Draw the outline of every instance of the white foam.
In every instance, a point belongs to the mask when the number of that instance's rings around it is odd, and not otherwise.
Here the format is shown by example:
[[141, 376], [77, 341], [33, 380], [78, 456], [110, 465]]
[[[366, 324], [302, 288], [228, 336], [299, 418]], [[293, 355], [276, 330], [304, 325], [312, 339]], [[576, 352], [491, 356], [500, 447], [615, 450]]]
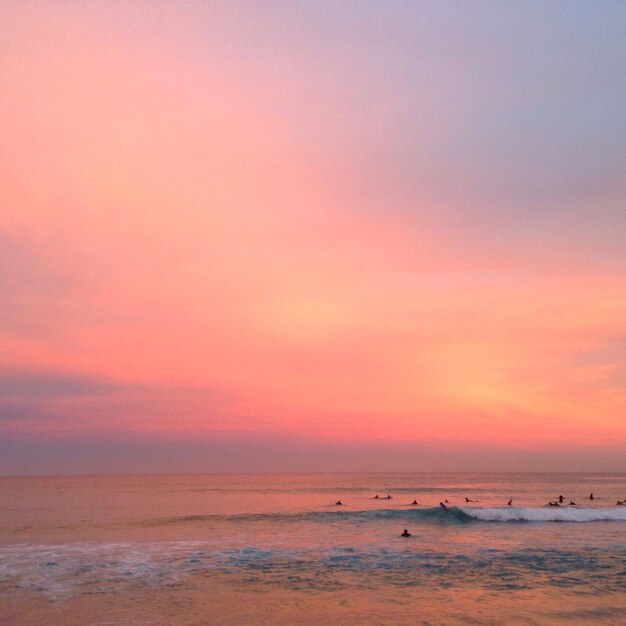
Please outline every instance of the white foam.
[[539, 521], [546, 522], [551, 521], [574, 522], [612, 521], [626, 521], [626, 507], [598, 508], [583, 508], [571, 506], [534, 508], [522, 507], [507, 507], [488, 508], [459, 507], [465, 514], [475, 519], [486, 521]]

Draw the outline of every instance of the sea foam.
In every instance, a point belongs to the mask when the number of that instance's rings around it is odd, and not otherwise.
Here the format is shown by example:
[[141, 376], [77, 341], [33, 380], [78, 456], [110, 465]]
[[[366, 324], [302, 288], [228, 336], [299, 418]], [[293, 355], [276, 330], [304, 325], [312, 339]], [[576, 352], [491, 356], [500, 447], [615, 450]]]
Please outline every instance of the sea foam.
[[524, 507], [510, 507], [475, 508], [471, 507], [458, 507], [464, 514], [476, 520], [502, 522], [517, 521], [540, 522], [586, 522], [609, 521], [626, 521], [626, 507], [598, 508], [580, 508], [571, 506], [534, 508]]

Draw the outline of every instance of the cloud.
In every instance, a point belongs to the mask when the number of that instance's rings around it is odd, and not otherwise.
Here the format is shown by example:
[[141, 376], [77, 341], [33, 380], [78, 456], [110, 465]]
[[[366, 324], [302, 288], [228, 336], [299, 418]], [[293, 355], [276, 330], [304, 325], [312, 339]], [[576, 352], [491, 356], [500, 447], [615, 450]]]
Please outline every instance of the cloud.
[[595, 387], [600, 391], [615, 390], [626, 392], [626, 336], [620, 334], [609, 338], [600, 340], [594, 348], [575, 353], [572, 357], [572, 365], [586, 373], [588, 384]]
[[222, 405], [225, 395], [204, 387], [130, 384], [117, 382], [107, 378], [53, 370], [5, 370], [0, 372], [0, 419], [14, 431], [24, 429], [35, 432], [40, 428], [49, 432], [52, 427], [60, 431], [76, 429], [86, 432], [101, 432], [105, 430], [131, 431], [137, 428], [164, 427], [176, 431], [181, 423], [191, 423], [195, 428], [224, 425]]
[[29, 403], [22, 402], [8, 401], [3, 398], [0, 402], [0, 421], [4, 422], [30, 420], [36, 419], [38, 421], [49, 419], [58, 419], [63, 417], [57, 414], [46, 412], [45, 408], [37, 405], [31, 402]]
[[95, 436], [89, 434], [69, 433], [54, 437], [13, 433], [0, 439], [0, 474], [130, 473], [205, 472], [312, 472], [322, 469], [329, 472], [356, 471], [376, 472], [397, 471], [492, 471], [495, 466], [501, 471], [570, 471], [573, 466], [579, 471], [625, 471], [625, 449], [621, 445], [551, 447], [454, 443], [427, 443], [419, 441], [371, 442], [323, 442], [304, 437], [253, 432], [212, 431], [194, 435], [164, 436], [157, 433], [111, 433]]
[[0, 330], [6, 333], [41, 338], [63, 335], [68, 331], [67, 325], [70, 320], [75, 324], [84, 319], [87, 297], [96, 287], [80, 255], [72, 256], [62, 244], [48, 237], [39, 239], [24, 229], [18, 229], [14, 233], [0, 227], [0, 291], [2, 298], [0, 309]]
[[50, 371], [28, 370], [0, 371], [0, 394], [7, 396], [26, 396], [31, 399], [44, 398], [50, 398], [58, 396], [77, 396], [98, 395], [114, 391], [117, 386], [96, 377], [91, 377], [79, 374]]
[[[67, 442], [70, 431], [105, 442], [163, 433], [180, 442], [182, 434], [250, 430], [291, 433], [285, 445], [304, 454], [298, 435], [329, 441], [428, 439], [494, 442], [514, 438], [527, 444], [625, 441], [622, 353], [598, 346], [604, 338], [626, 333], [626, 213], [623, 209], [624, 119], [624, 40], [618, 27], [625, 8], [582, 4], [565, 15], [558, 7], [456, 6], [439, 2], [416, 9], [411, 3], [299, 4], [286, 16], [277, 4], [136, 6], [23, 3], [0, 10], [0, 72], [7, 86], [0, 94], [0, 205], [3, 209], [0, 235], [0, 387], [3, 436], [23, 434]], [[229, 467], [235, 456], [255, 453], [243, 439], [209, 449]], [[258, 445], [258, 454], [273, 468], [281, 448]], [[180, 451], [181, 467], [195, 442], [161, 447]], [[337, 447], [338, 460], [359, 458]]]

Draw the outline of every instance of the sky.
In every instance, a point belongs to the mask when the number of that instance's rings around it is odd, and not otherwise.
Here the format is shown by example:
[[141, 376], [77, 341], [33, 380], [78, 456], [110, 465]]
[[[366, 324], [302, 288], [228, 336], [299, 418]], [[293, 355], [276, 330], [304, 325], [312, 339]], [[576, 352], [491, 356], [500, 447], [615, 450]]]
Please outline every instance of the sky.
[[626, 471], [626, 9], [624, 2], [370, 2], [89, 2], [5, 0], [0, 9], [0, 474], [225, 471]]

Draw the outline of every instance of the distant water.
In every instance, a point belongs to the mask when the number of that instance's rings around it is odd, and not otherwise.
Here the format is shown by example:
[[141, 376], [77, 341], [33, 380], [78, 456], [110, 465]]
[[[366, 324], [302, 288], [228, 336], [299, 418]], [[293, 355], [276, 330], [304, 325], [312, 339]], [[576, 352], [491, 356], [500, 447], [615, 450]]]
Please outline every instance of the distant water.
[[[322, 474], [216, 475], [0, 478], [0, 624], [73, 623], [173, 623], [315, 623], [322, 620], [346, 623], [593, 623], [626, 624], [626, 507], [615, 506], [617, 500], [626, 500], [626, 474]], [[562, 507], [545, 507], [561, 495], [565, 498]], [[399, 537], [405, 527], [412, 537]], [[117, 621], [105, 622], [113, 612]], [[447, 511], [438, 504], [447, 500]]]

